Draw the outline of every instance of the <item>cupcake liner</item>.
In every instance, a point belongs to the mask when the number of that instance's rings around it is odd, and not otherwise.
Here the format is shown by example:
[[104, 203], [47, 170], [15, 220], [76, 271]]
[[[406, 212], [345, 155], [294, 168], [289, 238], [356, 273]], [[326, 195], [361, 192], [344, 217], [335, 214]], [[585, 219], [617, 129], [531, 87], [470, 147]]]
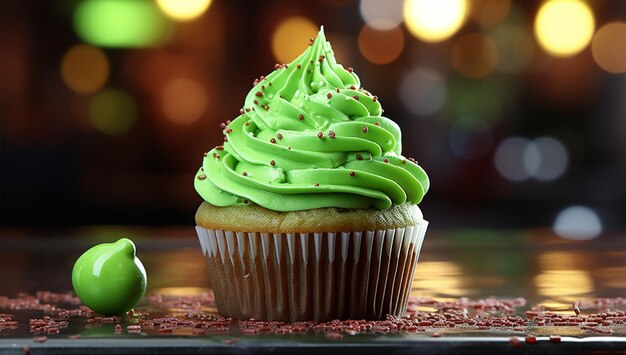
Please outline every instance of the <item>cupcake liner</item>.
[[210, 282], [214, 290], [217, 307], [221, 315], [238, 319], [256, 318], [266, 320], [289, 321], [347, 319], [382, 319], [387, 315], [402, 316], [406, 309], [416, 265], [428, 222], [422, 221], [416, 225], [393, 229], [356, 232], [325, 233], [267, 233], [212, 230], [196, 226], [202, 250], [207, 260]]

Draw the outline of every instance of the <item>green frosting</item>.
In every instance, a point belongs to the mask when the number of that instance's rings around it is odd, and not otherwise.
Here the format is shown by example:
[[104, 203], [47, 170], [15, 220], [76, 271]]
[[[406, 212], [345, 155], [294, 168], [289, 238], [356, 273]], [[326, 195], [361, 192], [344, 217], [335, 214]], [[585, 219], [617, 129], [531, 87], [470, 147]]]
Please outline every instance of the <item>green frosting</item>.
[[419, 203], [429, 188], [429, 180], [424, 170], [411, 159], [401, 156], [401, 131], [396, 123], [381, 115], [383, 111], [377, 97], [360, 87], [360, 80], [351, 68], [346, 69], [336, 61], [330, 44], [326, 39], [322, 28], [307, 50], [290, 64], [276, 66], [274, 71], [265, 77], [261, 77], [247, 96], [241, 114], [224, 128], [225, 142], [207, 153], [195, 178], [195, 188], [206, 201], [215, 206], [257, 204], [275, 211], [293, 211], [327, 207], [387, 209], [394, 204]]

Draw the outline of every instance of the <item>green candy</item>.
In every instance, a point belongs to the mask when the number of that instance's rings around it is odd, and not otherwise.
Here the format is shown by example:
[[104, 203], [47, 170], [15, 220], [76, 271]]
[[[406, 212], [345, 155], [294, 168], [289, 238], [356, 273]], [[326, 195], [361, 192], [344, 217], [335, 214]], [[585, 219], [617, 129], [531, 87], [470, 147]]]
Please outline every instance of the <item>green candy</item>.
[[122, 238], [114, 243], [105, 243], [94, 246], [80, 256], [73, 267], [72, 276], [72, 282], [74, 290], [82, 303], [97, 313], [108, 316], [115, 315], [122, 315], [137, 305], [145, 293], [147, 282], [147, 276], [143, 265], [136, 255], [136, 249], [134, 243], [126, 238]]

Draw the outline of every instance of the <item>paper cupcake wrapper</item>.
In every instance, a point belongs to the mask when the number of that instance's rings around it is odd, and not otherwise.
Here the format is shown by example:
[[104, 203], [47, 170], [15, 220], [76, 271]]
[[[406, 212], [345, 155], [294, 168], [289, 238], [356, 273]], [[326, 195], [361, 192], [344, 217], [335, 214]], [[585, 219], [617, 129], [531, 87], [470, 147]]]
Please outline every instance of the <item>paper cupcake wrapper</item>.
[[423, 221], [416, 225], [395, 229], [333, 233], [266, 233], [211, 230], [196, 226], [202, 250], [207, 260], [210, 282], [215, 294], [216, 304], [221, 315], [238, 319], [254, 318], [263, 320], [296, 321], [310, 320], [321, 321], [336, 319], [382, 319], [387, 315], [402, 316], [406, 309], [415, 269], [428, 223]]

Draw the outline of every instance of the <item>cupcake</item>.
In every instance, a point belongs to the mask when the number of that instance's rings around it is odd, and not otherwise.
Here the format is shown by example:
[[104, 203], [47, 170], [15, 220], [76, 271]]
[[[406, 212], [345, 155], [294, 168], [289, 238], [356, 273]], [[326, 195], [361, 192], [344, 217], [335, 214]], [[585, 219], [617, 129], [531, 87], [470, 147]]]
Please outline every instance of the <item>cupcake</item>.
[[203, 199], [195, 217], [201, 248], [207, 260], [210, 280], [219, 314], [237, 319], [255, 319], [284, 321], [351, 319], [380, 319], [388, 315], [400, 316], [405, 312], [416, 263], [428, 223], [417, 206], [429, 188], [429, 181], [425, 172], [413, 159], [402, 157], [401, 133], [397, 124], [385, 116], [378, 98], [362, 88], [356, 72], [337, 63], [322, 28], [303, 53], [290, 64], [276, 65], [273, 72], [256, 80], [238, 117], [221, 125], [225, 142], [205, 154], [202, 165], [194, 179], [195, 188]]

